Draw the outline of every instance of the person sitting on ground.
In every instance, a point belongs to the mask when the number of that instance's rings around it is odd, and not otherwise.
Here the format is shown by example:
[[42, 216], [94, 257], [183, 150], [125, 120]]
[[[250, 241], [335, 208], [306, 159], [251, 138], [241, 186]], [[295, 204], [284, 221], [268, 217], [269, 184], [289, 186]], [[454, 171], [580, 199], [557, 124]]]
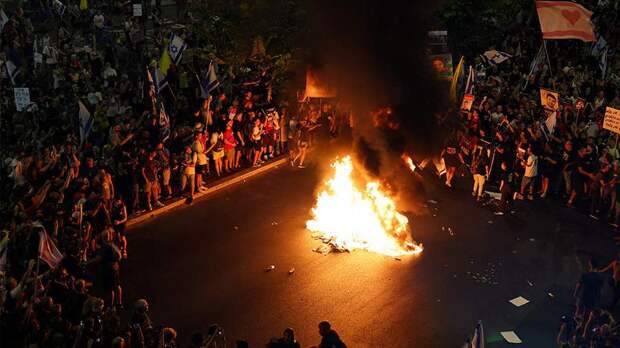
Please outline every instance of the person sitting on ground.
[[336, 331], [331, 328], [331, 324], [327, 321], [323, 321], [318, 324], [319, 329], [319, 333], [322, 337], [321, 342], [318, 346], [314, 346], [310, 348], [347, 348], [346, 344], [342, 341]]

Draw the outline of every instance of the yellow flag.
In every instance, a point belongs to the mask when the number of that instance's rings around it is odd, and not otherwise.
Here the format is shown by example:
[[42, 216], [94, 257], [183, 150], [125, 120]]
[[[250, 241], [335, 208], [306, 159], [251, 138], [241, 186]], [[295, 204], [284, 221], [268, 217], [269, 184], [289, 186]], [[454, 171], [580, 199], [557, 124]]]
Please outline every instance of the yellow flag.
[[163, 51], [163, 52], [159, 62], [159, 69], [162, 73], [165, 77], [169, 68], [171, 64], [171, 58], [167, 48]]
[[80, 10], [87, 10], [88, 8], [88, 1], [86, 0], [80, 0]]
[[450, 91], [450, 98], [453, 103], [456, 102], [457, 98], [457, 89], [460, 76], [461, 75], [463, 71], [464, 57], [462, 56], [454, 73], [452, 80]]

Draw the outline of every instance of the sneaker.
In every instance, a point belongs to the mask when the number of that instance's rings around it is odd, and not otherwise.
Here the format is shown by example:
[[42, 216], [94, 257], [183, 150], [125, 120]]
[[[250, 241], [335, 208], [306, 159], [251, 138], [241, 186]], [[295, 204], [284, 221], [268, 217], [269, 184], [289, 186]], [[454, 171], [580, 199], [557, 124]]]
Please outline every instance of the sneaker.
[[306, 167], [305, 166], [300, 164], [299, 166], [298, 164], [298, 168], [302, 169]]
[[504, 212], [500, 211], [496, 211], [495, 213], [494, 211], [494, 215], [500, 216], [504, 215]]
[[148, 211], [152, 211], [153, 209], [151, 203], [148, 203], [147, 209]]
[[160, 207], [164, 207], [166, 205], [164, 204], [160, 201], [158, 201], [160, 200], [156, 201], [156, 206], [162, 208]]
[[599, 220], [599, 219], [596, 215], [592, 214], [590, 214], [589, 217], [595, 220]]

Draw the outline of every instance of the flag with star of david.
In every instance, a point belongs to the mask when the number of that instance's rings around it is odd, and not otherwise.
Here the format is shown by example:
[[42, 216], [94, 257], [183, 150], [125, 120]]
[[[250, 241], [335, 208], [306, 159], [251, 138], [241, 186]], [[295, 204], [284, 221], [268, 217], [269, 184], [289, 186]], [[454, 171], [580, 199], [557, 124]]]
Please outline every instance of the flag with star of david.
[[173, 33], [170, 34], [169, 42], [168, 51], [171, 58], [174, 64], [177, 65], [181, 62], [183, 52], [187, 46], [187, 45], [181, 37]]

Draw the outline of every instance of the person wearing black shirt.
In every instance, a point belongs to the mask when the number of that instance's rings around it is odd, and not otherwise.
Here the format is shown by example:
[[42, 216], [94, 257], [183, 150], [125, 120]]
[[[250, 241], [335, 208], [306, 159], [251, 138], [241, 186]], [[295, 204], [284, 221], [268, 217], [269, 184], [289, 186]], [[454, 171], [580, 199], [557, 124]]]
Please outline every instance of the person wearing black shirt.
[[513, 201], [514, 187], [514, 176], [508, 165], [506, 161], [502, 161], [501, 165], [500, 184], [501, 201], [500, 206], [500, 210], [495, 215], [503, 215], [511, 206]]
[[266, 346], [269, 348], [301, 348], [300, 344], [295, 340], [294, 332], [292, 328], [288, 328], [284, 330], [282, 338], [274, 339]]
[[473, 159], [471, 167], [472, 172], [474, 181], [472, 196], [476, 197], [476, 199], [478, 202], [481, 198], [484, 191], [484, 187], [487, 176], [488, 178], [489, 168], [488, 159], [486, 151], [483, 147], [478, 147], [474, 153]]
[[545, 198], [548, 192], [550, 182], [555, 176], [557, 172], [556, 169], [559, 162], [558, 158], [554, 153], [549, 143], [546, 143], [544, 147], [544, 152], [540, 160], [540, 169], [542, 180], [542, 188], [540, 196], [541, 198]]
[[313, 348], [347, 348], [346, 344], [339, 338], [339, 336], [335, 330], [331, 329], [331, 325], [328, 321], [324, 321], [319, 324], [319, 333], [322, 337], [321, 342], [318, 346], [310, 347]]
[[571, 176], [572, 180], [572, 190], [567, 205], [569, 207], [573, 207], [577, 198], [585, 193], [585, 185], [589, 183], [589, 181], [594, 179], [594, 175], [589, 170], [591, 165], [588, 160], [587, 154], [587, 150], [585, 147], [581, 147], [577, 153], [579, 155], [574, 163], [574, 169]]
[[576, 316], [581, 316], [586, 317], [599, 303], [601, 296], [601, 292], [603, 284], [603, 280], [600, 274], [596, 270], [596, 268], [592, 259], [589, 259], [589, 271], [583, 274], [576, 285], [574, 295], [577, 299], [576, 306], [577, 307]]
[[572, 191], [572, 174], [576, 157], [573, 150], [573, 146], [572, 141], [568, 140], [564, 143], [562, 151], [560, 154], [560, 161], [558, 165], [562, 172], [562, 177], [564, 182], [565, 188], [565, 194], [570, 195]]
[[452, 188], [452, 181], [455, 173], [458, 166], [462, 161], [462, 160], [458, 151], [458, 144], [455, 137], [451, 137], [446, 144], [442, 152], [441, 156], [444, 160], [446, 169], [446, 178], [445, 185]]

